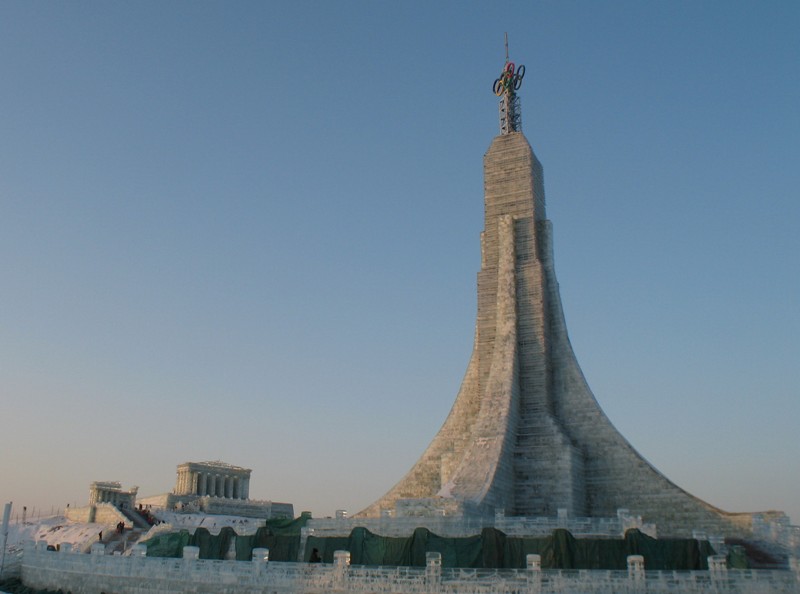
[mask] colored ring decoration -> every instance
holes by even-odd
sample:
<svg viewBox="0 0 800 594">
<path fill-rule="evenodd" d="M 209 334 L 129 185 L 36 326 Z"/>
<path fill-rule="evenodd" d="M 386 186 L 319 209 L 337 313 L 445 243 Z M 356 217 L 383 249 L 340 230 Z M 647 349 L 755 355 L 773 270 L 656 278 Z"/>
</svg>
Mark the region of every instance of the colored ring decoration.
<svg viewBox="0 0 800 594">
<path fill-rule="evenodd" d="M 525 66 L 521 64 L 517 68 L 514 62 L 507 62 L 504 67 L 499 78 L 494 81 L 493 86 L 493 91 L 498 98 L 505 92 L 513 95 L 515 91 L 521 89 L 522 80 L 525 74 L 526 70 Z"/>
</svg>

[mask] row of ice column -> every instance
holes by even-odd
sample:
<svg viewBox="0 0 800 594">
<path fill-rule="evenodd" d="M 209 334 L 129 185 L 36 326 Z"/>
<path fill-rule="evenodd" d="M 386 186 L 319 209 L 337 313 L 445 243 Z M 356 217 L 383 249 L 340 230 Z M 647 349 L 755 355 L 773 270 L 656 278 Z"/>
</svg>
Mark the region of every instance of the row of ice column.
<svg viewBox="0 0 800 594">
<path fill-rule="evenodd" d="M 244 477 L 197 471 L 184 471 L 179 474 L 177 494 L 224 497 L 225 498 L 247 500 L 249 493 L 249 477 Z"/>
</svg>

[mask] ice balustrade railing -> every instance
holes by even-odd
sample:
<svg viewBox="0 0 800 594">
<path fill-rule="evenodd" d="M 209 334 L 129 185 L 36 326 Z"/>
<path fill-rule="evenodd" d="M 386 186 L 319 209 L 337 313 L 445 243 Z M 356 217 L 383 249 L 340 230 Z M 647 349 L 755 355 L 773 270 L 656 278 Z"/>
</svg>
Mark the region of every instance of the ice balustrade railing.
<svg viewBox="0 0 800 594">
<path fill-rule="evenodd" d="M 337 510 L 335 518 L 310 519 L 306 526 L 307 533 L 316 536 L 347 536 L 355 527 L 362 527 L 376 534 L 393 537 L 411 536 L 416 528 L 422 526 L 444 537 L 462 537 L 479 534 L 484 527 L 493 527 L 510 536 L 525 536 L 548 535 L 555 529 L 563 528 L 578 536 L 603 536 L 612 538 L 624 536 L 627 530 L 635 528 L 652 537 L 657 537 L 657 529 L 654 524 L 644 523 L 641 517 L 631 515 L 627 509 L 619 509 L 616 517 L 599 518 L 595 517 L 570 517 L 565 509 L 560 509 L 556 517 L 509 517 L 501 510 L 496 511 L 494 517 L 436 516 L 396 516 L 386 513 L 377 518 L 348 517 L 345 510 Z"/>
<path fill-rule="evenodd" d="M 334 592 L 413 594 L 420 593 L 501 594 L 586 592 L 601 594 L 623 592 L 676 593 L 698 593 L 715 592 L 779 594 L 797 593 L 800 589 L 800 564 L 793 558 L 789 571 L 752 570 L 728 570 L 723 556 L 709 557 L 709 571 L 645 571 L 643 556 L 629 556 L 628 571 L 542 570 L 539 555 L 528 555 L 525 570 L 461 569 L 441 568 L 441 554 L 429 551 L 426 567 L 372 567 L 350 566 L 350 554 L 346 551 L 335 551 L 333 564 L 317 564 L 270 562 L 268 549 L 254 549 L 252 562 L 209 560 L 200 560 L 198 547 L 184 547 L 184 559 L 148 558 L 144 545 L 137 545 L 131 557 L 104 555 L 104 545 L 95 543 L 90 556 L 76 553 L 66 546 L 60 552 L 46 551 L 46 542 L 26 544 L 22 568 L 23 580 L 29 587 L 52 589 L 64 588 L 92 592 L 92 584 L 123 594 L 133 594 L 145 587 L 152 592 L 180 592 L 189 589 L 205 592 L 233 593 L 237 591 L 320 594 Z"/>
</svg>

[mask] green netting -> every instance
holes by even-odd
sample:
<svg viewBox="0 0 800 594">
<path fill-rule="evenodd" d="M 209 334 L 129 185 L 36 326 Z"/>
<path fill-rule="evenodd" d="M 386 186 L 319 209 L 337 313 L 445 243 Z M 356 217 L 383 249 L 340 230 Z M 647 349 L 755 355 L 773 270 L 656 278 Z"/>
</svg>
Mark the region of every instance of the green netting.
<svg viewBox="0 0 800 594">
<path fill-rule="evenodd" d="M 699 541 L 692 539 L 655 539 L 644 534 L 637 530 L 629 530 L 624 537 L 629 555 L 643 555 L 645 559 L 645 569 L 652 570 L 697 570 L 708 569 L 707 557 L 716 553 L 707 541 Z"/>
<path fill-rule="evenodd" d="M 376 535 L 363 528 L 355 528 L 348 537 L 309 537 L 306 549 L 306 561 L 315 547 L 323 562 L 330 563 L 336 550 L 350 551 L 352 565 L 425 566 L 427 552 L 441 552 L 443 567 L 479 568 L 525 568 L 527 554 L 540 554 L 542 569 L 627 569 L 627 555 L 644 555 L 646 569 L 707 569 L 706 557 L 715 553 L 708 543 L 689 539 L 656 540 L 636 530 L 629 531 L 624 539 L 576 538 L 566 530 L 555 530 L 551 535 L 534 538 L 509 537 L 499 530 L 486 527 L 479 536 L 456 538 L 441 537 L 424 528 L 417 528 L 409 538 L 393 538 Z"/>
<path fill-rule="evenodd" d="M 298 558 L 300 543 L 300 532 L 310 518 L 310 514 L 304 512 L 298 519 L 279 519 L 267 521 L 266 526 L 258 529 L 254 536 L 249 537 L 253 545 L 248 548 L 244 541 L 240 546 L 237 538 L 237 560 L 251 560 L 253 548 L 269 548 L 269 559 L 275 561 L 295 562 Z"/>
<path fill-rule="evenodd" d="M 431 551 L 442 553 L 442 565 L 447 567 L 478 568 L 482 566 L 483 535 L 459 538 L 447 538 L 428 532 L 425 552 Z M 421 565 L 425 565 L 425 554 L 420 550 Z"/>
<path fill-rule="evenodd" d="M 183 547 L 189 545 L 191 536 L 186 530 L 181 530 L 180 532 L 176 532 L 157 535 L 144 543 L 147 547 L 147 556 L 156 557 L 178 558 L 182 557 Z"/>
<path fill-rule="evenodd" d="M 634 529 L 627 532 L 624 539 L 574 538 L 568 531 L 559 529 L 547 537 L 529 538 L 506 537 L 504 567 L 515 568 L 525 568 L 527 554 L 540 554 L 542 569 L 588 569 L 623 570 L 627 568 L 627 556 L 632 555 L 642 555 L 645 559 L 645 568 L 655 570 L 680 570 L 707 569 L 707 557 L 715 553 L 707 541 L 700 542 L 692 539 L 654 539 Z"/>
<path fill-rule="evenodd" d="M 266 527 L 261 527 L 252 535 L 237 535 L 232 528 L 226 527 L 221 530 L 218 535 L 211 535 L 205 528 L 198 528 L 193 535 L 189 544 L 200 548 L 200 559 L 224 559 L 230 547 L 231 539 L 235 538 L 234 548 L 237 560 L 251 560 L 253 548 L 269 548 L 269 559 L 275 561 L 296 561 L 298 556 L 300 540 L 300 528 L 305 525 L 307 518 L 300 518 L 296 520 L 279 520 L 268 522 Z"/>
<path fill-rule="evenodd" d="M 253 548 L 269 548 L 269 559 L 275 561 L 296 561 L 299 552 L 300 536 L 291 534 L 275 534 L 267 527 L 258 528 L 256 533 L 252 535 L 237 536 L 235 544 L 237 560 L 251 560 Z"/>
<path fill-rule="evenodd" d="M 348 537 L 307 537 L 304 561 L 308 562 L 315 548 L 323 563 L 332 563 L 335 550 L 350 551 L 351 563 L 355 565 L 413 566 L 425 567 L 427 552 L 441 553 L 443 567 L 478 568 L 525 568 L 527 554 L 540 554 L 542 569 L 586 569 L 625 570 L 628 555 L 643 555 L 648 570 L 692 570 L 707 569 L 707 557 L 715 553 L 708 542 L 689 539 L 655 539 L 635 530 L 629 530 L 623 539 L 575 538 L 568 530 L 558 529 L 548 536 L 531 538 L 511 537 L 494 528 L 485 528 L 480 535 L 456 538 L 439 536 L 424 528 L 417 528 L 410 537 L 387 537 L 374 534 L 364 527 L 354 528 Z M 295 520 L 272 521 L 252 535 L 237 536 L 231 528 L 223 528 L 217 536 L 200 527 L 191 536 L 185 531 L 157 536 L 147 542 L 148 556 L 181 557 L 183 546 L 192 545 L 199 547 L 202 559 L 221 559 L 225 557 L 233 538 L 237 560 L 250 560 L 253 548 L 269 548 L 271 561 L 296 561 L 299 553 L 300 529 L 309 518 L 302 517 Z"/>
<path fill-rule="evenodd" d="M 308 562 L 314 549 L 317 549 L 319 555 L 323 563 L 333 563 L 333 551 L 342 550 L 348 550 L 349 542 L 349 537 L 319 537 L 309 536 L 307 540 L 304 555 L 304 561 Z"/>
<path fill-rule="evenodd" d="M 224 559 L 230 545 L 231 538 L 235 536 L 234 530 L 229 527 L 225 527 L 220 530 L 219 534 L 213 535 L 205 528 L 201 528 L 196 529 L 191 539 L 190 544 L 199 548 L 199 557 L 202 559 Z"/>
<path fill-rule="evenodd" d="M 369 565 L 410 565 L 410 540 L 406 538 L 383 537 L 372 533 L 364 528 L 356 528 L 351 532 L 349 545 L 351 546 L 351 560 L 352 564 Z M 354 559 L 352 551 L 358 551 Z"/>
<path fill-rule="evenodd" d="M 439 536 L 424 528 L 417 528 L 411 537 L 388 537 L 377 535 L 362 527 L 353 529 L 348 537 L 309 537 L 306 544 L 305 561 L 309 560 L 313 549 L 317 549 L 319 555 L 324 563 L 332 563 L 334 550 L 349 550 L 352 565 L 418 566 L 423 568 L 426 564 L 426 552 L 441 552 L 444 565 L 450 567 L 481 567 L 482 542 L 480 536 L 461 538 L 448 538 Z"/>
<path fill-rule="evenodd" d="M 503 568 L 509 555 L 507 550 L 508 542 L 507 536 L 503 532 L 493 528 L 484 528 L 481 533 L 482 548 L 481 553 L 481 563 L 480 567 L 491 568 Z"/>
<path fill-rule="evenodd" d="M 739 545 L 731 545 L 726 559 L 728 568 L 733 569 L 748 569 L 750 566 L 745 548 Z"/>
</svg>

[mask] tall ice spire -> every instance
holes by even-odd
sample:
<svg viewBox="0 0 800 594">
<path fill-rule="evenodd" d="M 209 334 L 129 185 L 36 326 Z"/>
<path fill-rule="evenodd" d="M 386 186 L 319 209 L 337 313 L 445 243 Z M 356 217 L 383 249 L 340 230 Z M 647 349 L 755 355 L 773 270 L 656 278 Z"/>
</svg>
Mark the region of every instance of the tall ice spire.
<svg viewBox="0 0 800 594">
<path fill-rule="evenodd" d="M 384 512 L 400 516 L 453 515 L 493 517 L 498 509 L 510 516 L 554 517 L 564 509 L 570 516 L 615 517 L 620 508 L 657 525 L 659 536 L 691 536 L 693 529 L 726 535 L 748 535 L 754 515 L 725 513 L 680 489 L 649 464 L 613 426 L 594 397 L 579 366 L 568 337 L 553 260 L 551 223 L 546 216 L 542 167 L 521 130 L 517 94 L 526 70 L 507 59 L 500 76 L 494 83 L 494 93 L 501 97 L 501 134 L 494 138 L 484 158 L 484 229 L 481 235 L 481 267 L 477 277 L 477 314 L 472 354 L 456 400 L 444 424 L 415 465 L 396 485 L 359 515 L 376 516 Z"/>
</svg>

